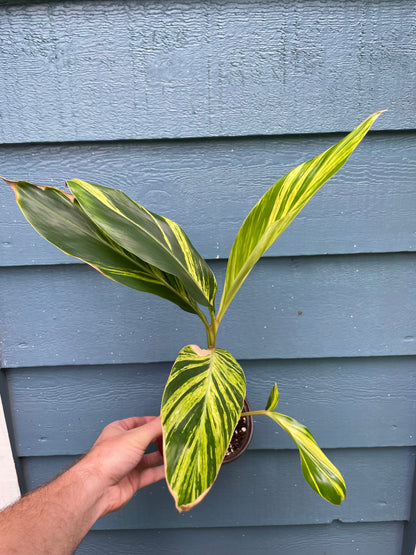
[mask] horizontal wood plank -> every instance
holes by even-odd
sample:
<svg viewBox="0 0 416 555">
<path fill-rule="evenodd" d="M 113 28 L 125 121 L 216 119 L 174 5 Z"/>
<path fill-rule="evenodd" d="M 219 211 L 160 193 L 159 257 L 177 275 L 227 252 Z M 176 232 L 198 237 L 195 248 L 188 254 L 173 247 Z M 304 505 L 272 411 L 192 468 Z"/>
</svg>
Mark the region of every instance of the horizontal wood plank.
<svg viewBox="0 0 416 555">
<path fill-rule="evenodd" d="M 302 162 L 318 154 L 340 139 L 340 135 L 323 136 L 232 139 L 78 144 L 0 147 L 0 174 L 10 178 L 63 188 L 66 179 L 78 177 L 91 182 L 121 189 L 148 209 L 168 217 L 181 224 L 204 258 L 227 258 L 235 236 L 245 217 L 263 194 L 277 179 Z M 416 141 L 413 133 L 373 133 L 364 140 L 347 164 L 317 195 L 269 250 L 265 256 L 282 256 L 372 252 L 401 252 L 416 250 L 414 219 L 416 200 L 414 177 L 416 170 Z M 73 263 L 78 261 L 62 253 L 36 233 L 26 221 L 17 206 L 13 192 L 4 184 L 0 186 L 0 265 L 20 265 Z"/>
<path fill-rule="evenodd" d="M 247 380 L 247 396 L 253 409 L 264 408 L 272 384 L 277 381 L 280 392 L 279 411 L 289 414 L 307 425 L 323 448 L 393 446 L 416 445 L 416 432 L 414 423 L 415 403 L 412 385 L 416 382 L 416 361 L 414 357 L 385 357 L 348 359 L 241 361 Z M 79 454 L 88 450 L 105 425 L 112 421 L 135 415 L 159 414 L 164 384 L 171 368 L 168 363 L 156 364 L 13 369 L 7 373 L 9 391 L 13 404 L 13 420 L 16 446 L 19 456 L 45 456 Z M 264 417 L 255 417 L 255 432 L 249 449 L 295 449 L 294 443 L 275 423 Z"/>
<path fill-rule="evenodd" d="M 166 5 L 155 0 L 144 2 L 61 2 L 26 4 L 1 4 L 0 73 L 2 77 L 2 94 L 0 100 L 0 142 L 7 143 L 231 135 L 307 133 L 349 130 L 375 110 L 390 109 L 377 125 L 379 129 L 407 129 L 415 127 L 414 94 L 414 36 L 415 12 L 412 0 L 304 1 L 255 0 L 216 2 L 183 0 Z"/>
<path fill-rule="evenodd" d="M 220 327 L 217 346 L 229 349 L 237 359 L 299 358 L 416 355 L 415 325 L 416 293 L 414 286 L 416 258 L 410 253 L 383 255 L 363 255 L 269 259 L 260 261 L 233 302 Z M 204 328 L 195 315 L 184 313 L 163 299 L 141 293 L 111 282 L 86 265 L 8 268 L 0 269 L 0 328 L 2 332 L 2 364 L 4 368 L 20 367 L 173 361 L 182 346 L 192 343 L 204 346 L 206 341 Z M 220 260 L 212 265 L 222 284 L 225 265 Z"/>
<path fill-rule="evenodd" d="M 304 482 L 297 453 L 293 451 L 249 451 L 237 461 L 223 468 L 209 495 L 189 513 L 177 514 L 173 501 L 164 482 L 142 489 L 124 509 L 100 519 L 94 529 L 143 529 L 262 526 L 329 523 L 336 519 L 345 522 L 366 522 L 403 521 L 408 519 L 410 513 L 411 491 L 409 487 L 413 476 L 415 450 L 408 448 L 387 448 L 389 449 L 329 450 L 328 455 L 343 473 L 347 484 L 347 498 L 341 506 L 334 506 L 323 500 Z M 35 457 L 22 460 L 28 488 L 36 487 L 74 460 L 70 457 Z"/>
<path fill-rule="evenodd" d="M 346 524 L 336 522 L 328 525 L 300 526 L 215 528 L 211 529 L 159 530 L 91 531 L 76 551 L 76 555 L 129 555 L 133 552 L 149 555 L 194 555 L 202 549 L 217 555 L 228 555 L 237 551 L 243 555 L 252 555 L 257 552 L 266 555 L 275 555 L 278 545 L 278 552 L 287 555 L 312 555 L 325 553 L 329 555 L 350 555 L 354 552 L 361 552 L 367 555 L 401 555 L 400 547 L 403 530 L 403 524 L 399 522 L 367 523 Z"/>
</svg>

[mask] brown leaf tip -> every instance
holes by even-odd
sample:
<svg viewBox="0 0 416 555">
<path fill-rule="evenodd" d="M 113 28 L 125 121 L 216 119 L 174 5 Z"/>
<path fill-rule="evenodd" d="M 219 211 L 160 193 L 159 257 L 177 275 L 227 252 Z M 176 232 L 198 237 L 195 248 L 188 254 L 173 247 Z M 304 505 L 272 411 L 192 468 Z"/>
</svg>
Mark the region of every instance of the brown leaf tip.
<svg viewBox="0 0 416 555">
<path fill-rule="evenodd" d="M 0 178 L 4 180 L 6 183 L 7 184 L 16 192 L 16 187 L 18 182 L 16 181 L 12 181 L 7 179 L 2 176 L 0 176 Z"/>
</svg>

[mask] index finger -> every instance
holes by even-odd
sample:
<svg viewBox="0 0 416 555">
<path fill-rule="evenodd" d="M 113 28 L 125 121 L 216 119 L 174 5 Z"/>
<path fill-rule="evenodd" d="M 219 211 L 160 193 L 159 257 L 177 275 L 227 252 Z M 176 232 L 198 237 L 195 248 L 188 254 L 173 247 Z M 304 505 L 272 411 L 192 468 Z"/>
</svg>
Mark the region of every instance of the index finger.
<svg viewBox="0 0 416 555">
<path fill-rule="evenodd" d="M 117 424 L 126 431 L 140 427 L 159 417 L 156 416 L 144 416 L 142 417 L 134 416 L 121 420 L 117 421 Z"/>
</svg>

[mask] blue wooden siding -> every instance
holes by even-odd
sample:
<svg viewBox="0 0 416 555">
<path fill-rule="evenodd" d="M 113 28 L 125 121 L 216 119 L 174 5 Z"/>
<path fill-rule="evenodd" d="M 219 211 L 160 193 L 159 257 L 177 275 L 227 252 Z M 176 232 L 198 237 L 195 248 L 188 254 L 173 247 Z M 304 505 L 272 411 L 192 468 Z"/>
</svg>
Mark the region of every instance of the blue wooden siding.
<svg viewBox="0 0 416 555">
<path fill-rule="evenodd" d="M 415 298 L 414 281 L 416 258 L 412 253 L 389 253 L 391 254 L 281 258 L 270 258 L 260 261 L 236 297 L 220 328 L 217 342 L 232 351 L 239 359 L 314 357 L 342 357 L 414 354 L 415 346 L 414 324 Z M 114 284 L 84 265 L 4 267 L 0 275 L 1 300 L 6 318 L 2 326 L 4 342 L 1 355 L 7 367 L 81 364 L 95 364 L 170 361 L 177 356 L 178 345 L 205 341 L 205 330 L 194 315 L 181 313 L 179 309 L 163 300 Z M 221 282 L 224 276 L 225 266 L 224 261 L 212 261 L 211 266 Z M 17 311 L 13 307 L 24 290 L 24 301 Z"/>
<path fill-rule="evenodd" d="M 414 4 L 411 0 L 247 1 L 60 1 L 0 3 L 0 175 L 58 186 L 72 176 L 123 189 L 142 204 L 179 222 L 223 282 L 227 256 L 234 236 L 247 212 L 267 188 L 287 170 L 322 151 L 374 110 L 389 108 L 344 169 L 318 194 L 255 269 L 234 301 L 222 325 L 219 342 L 240 360 L 247 375 L 248 395 L 253 406 L 263 406 L 273 380 L 279 382 L 282 410 L 305 422 L 346 477 L 349 495 L 340 508 L 327 504 L 304 484 L 295 447 L 272 423 L 258 419 L 250 450 L 240 461 L 223 469 L 210 495 L 188 515 L 178 515 L 163 483 L 142 490 L 126 508 L 99 521 L 78 550 L 79 554 L 228 553 L 232 550 L 247 554 L 326 555 L 411 555 L 414 544 L 413 480 L 416 454 L 415 404 L 416 358 L 415 222 L 416 194 Z M 13 440 L 23 469 L 23 487 L 28 490 L 48 479 L 87 449 L 106 422 L 134 414 L 157 413 L 165 380 L 178 350 L 189 342 L 205 343 L 198 320 L 161 300 L 119 286 L 59 252 L 36 235 L 22 217 L 8 188 L 0 188 L 0 322 L 1 362 L 10 398 Z"/>
<path fill-rule="evenodd" d="M 80 175 L 86 180 L 109 186 L 122 186 L 126 193 L 139 199 L 148 208 L 166 215 L 183 226 L 205 258 L 226 258 L 241 223 L 252 207 L 277 178 L 304 161 L 320 153 L 342 136 L 337 134 L 326 135 L 236 138 L 179 141 L 101 142 L 79 144 L 0 146 L 0 168 L 5 176 L 18 178 L 22 175 L 31 182 L 59 186 L 67 179 Z M 305 255 L 412 251 L 416 249 L 414 226 L 416 147 L 414 133 L 377 132 L 368 136 L 343 170 L 332 179 L 307 206 L 297 220 L 266 253 L 266 257 Z M 0 228 L 3 240 L 1 254 L 2 265 L 74 264 L 74 260 L 59 252 L 27 227 L 12 225 L 22 217 L 12 195 L 1 195 Z M 353 114 L 349 128 L 360 121 Z M 380 119 L 392 120 L 392 114 L 386 113 Z M 192 192 L 197 191 L 197 202 Z"/>
<path fill-rule="evenodd" d="M 152 0 L 120 2 L 104 1 L 30 3 L 3 7 L 1 42 L 4 63 L 0 65 L 3 85 L 0 136 L 8 143 L 44 141 L 136 139 L 170 137 L 304 133 L 345 130 L 351 128 L 351 118 L 360 117 L 382 108 L 390 108 L 395 116 L 378 124 L 379 129 L 413 129 L 415 121 L 413 76 L 414 68 L 414 6 L 412 0 L 332 0 L 323 3 L 317 0 L 234 0 L 213 2 L 193 0 L 169 1 Z M 20 61 L 10 72 L 10 59 Z"/>
<path fill-rule="evenodd" d="M 253 406 L 264 406 L 268 384 L 275 379 L 279 384 L 282 409 L 302 421 L 306 421 L 320 439 L 320 444 L 326 448 L 383 447 L 414 446 L 414 423 L 409 417 L 413 412 L 414 396 L 409 384 L 416 382 L 416 369 L 413 357 L 391 357 L 365 357 L 326 359 L 300 359 L 240 360 L 246 373 L 248 394 Z M 145 413 L 154 410 L 160 401 L 163 389 L 163 381 L 170 371 L 170 363 L 126 364 L 54 367 L 16 368 L 9 372 L 9 383 L 13 405 L 26 407 L 15 414 L 14 427 L 18 453 L 21 457 L 32 456 L 69 455 L 83 452 L 88 449 L 101 425 L 113 418 L 124 418 L 140 409 Z M 294 449 L 292 441 L 267 419 L 259 419 L 249 450 Z M 60 415 L 60 427 L 55 426 L 55 414 Z M 343 428 L 342 436 L 334 434 L 334 430 Z M 348 416 L 348 427 L 344 422 Z"/>
<path fill-rule="evenodd" d="M 244 527 L 200 529 L 186 529 L 187 542 L 183 542 L 184 531 L 172 529 L 168 530 L 134 531 L 113 532 L 111 535 L 105 532 L 92 532 L 79 549 L 79 554 L 89 555 L 105 553 L 111 541 L 111 555 L 131 555 L 133 545 L 136 552 L 151 555 L 169 554 L 184 555 L 195 555 L 197 545 L 199 552 L 206 553 L 214 553 L 222 555 L 232 552 L 238 547 L 238 553 L 245 555 L 252 555 L 256 553 L 283 553 L 287 555 L 321 555 L 323 547 L 328 554 L 347 555 L 354 553 L 387 553 L 391 555 L 399 555 L 402 531 L 400 523 L 361 524 L 351 525 L 338 522 L 330 525 L 261 527 Z"/>
</svg>

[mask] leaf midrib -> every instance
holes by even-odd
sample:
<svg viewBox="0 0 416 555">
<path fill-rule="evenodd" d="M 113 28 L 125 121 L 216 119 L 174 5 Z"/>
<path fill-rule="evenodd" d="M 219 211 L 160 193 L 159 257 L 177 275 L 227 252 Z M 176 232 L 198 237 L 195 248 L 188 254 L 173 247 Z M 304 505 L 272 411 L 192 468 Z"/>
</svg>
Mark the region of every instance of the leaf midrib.
<svg viewBox="0 0 416 555">
<path fill-rule="evenodd" d="M 206 388 L 206 393 L 204 397 L 203 407 L 201 415 L 201 425 L 199 426 L 199 430 L 197 443 L 199 448 L 200 446 L 202 435 L 202 421 L 205 422 L 206 418 L 208 393 L 210 386 L 212 383 L 212 377 L 213 371 L 212 367 L 214 366 L 214 357 L 217 355 L 214 348 L 208 356 L 209 360 L 208 367 L 208 372 Z M 199 457 L 198 459 L 198 467 L 199 465 Z M 197 355 L 198 357 L 198 353 L 194 353 Z M 198 452 L 201 451 L 198 448 Z"/>
</svg>

